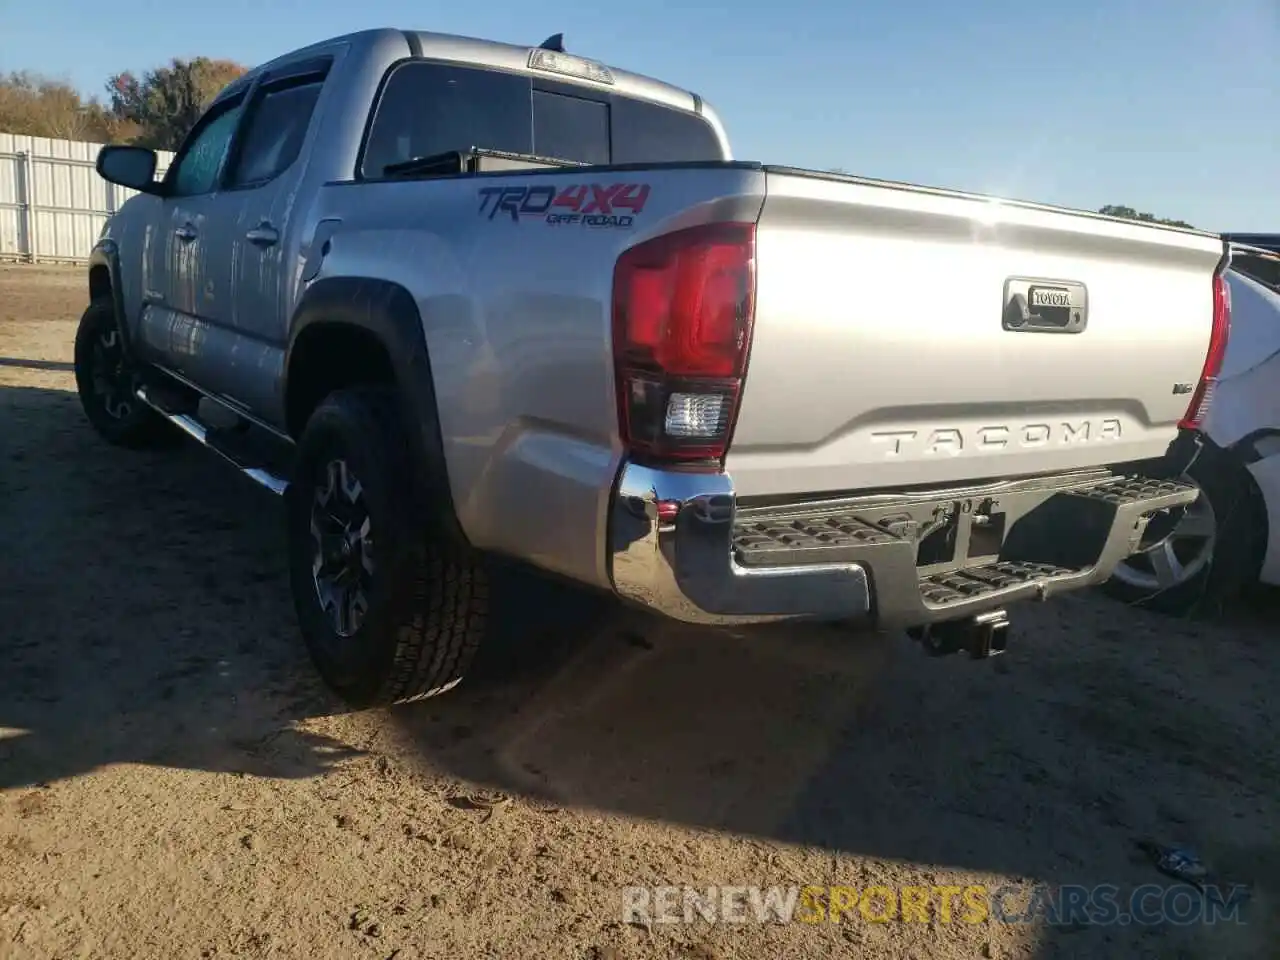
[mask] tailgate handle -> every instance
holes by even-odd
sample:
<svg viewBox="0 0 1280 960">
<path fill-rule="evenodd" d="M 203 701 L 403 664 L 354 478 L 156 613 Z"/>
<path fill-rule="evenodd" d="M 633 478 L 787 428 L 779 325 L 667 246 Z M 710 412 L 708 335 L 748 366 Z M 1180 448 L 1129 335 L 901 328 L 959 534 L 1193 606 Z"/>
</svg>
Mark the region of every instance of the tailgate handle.
<svg viewBox="0 0 1280 960">
<path fill-rule="evenodd" d="M 1003 330 L 1014 332 L 1025 332 L 1074 334 L 1082 332 L 1087 324 L 1087 292 L 1083 284 L 1072 281 L 1020 278 L 1009 278 L 1005 283 L 1004 307 L 1002 321 Z"/>
</svg>

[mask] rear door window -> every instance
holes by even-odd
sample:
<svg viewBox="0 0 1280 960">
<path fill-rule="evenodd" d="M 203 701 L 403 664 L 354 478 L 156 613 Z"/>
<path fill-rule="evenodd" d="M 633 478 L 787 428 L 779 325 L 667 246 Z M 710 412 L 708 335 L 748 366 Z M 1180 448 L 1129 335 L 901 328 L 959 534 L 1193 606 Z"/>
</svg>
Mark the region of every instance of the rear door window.
<svg viewBox="0 0 1280 960">
<path fill-rule="evenodd" d="M 408 61 L 392 69 L 374 113 L 360 167 L 362 177 L 381 177 L 386 165 L 475 147 L 594 164 L 651 163 L 714 160 L 724 157 L 711 125 L 695 114 L 589 87 L 542 80 L 525 75 L 422 61 Z"/>
</svg>

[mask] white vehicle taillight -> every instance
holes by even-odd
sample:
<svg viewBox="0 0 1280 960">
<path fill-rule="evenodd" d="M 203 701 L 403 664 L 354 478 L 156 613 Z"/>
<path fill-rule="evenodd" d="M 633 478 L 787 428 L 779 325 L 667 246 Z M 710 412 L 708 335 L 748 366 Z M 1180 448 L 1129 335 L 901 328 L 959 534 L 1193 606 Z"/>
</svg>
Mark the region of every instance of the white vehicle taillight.
<svg viewBox="0 0 1280 960">
<path fill-rule="evenodd" d="M 615 266 L 613 288 L 613 342 L 620 434 L 632 457 L 669 465 L 718 468 L 727 449 L 736 417 L 748 357 L 754 309 L 755 267 L 755 225 L 750 223 L 720 223 L 689 228 L 649 240 L 623 252 Z"/>
<path fill-rule="evenodd" d="M 1215 391 L 1224 360 L 1230 333 L 1231 311 L 1230 289 L 1223 271 L 1215 275 L 1213 282 L 1213 317 L 1210 341 L 1201 376 L 1186 413 L 1180 423 L 1181 428 L 1194 430 L 1202 429 Z"/>
</svg>

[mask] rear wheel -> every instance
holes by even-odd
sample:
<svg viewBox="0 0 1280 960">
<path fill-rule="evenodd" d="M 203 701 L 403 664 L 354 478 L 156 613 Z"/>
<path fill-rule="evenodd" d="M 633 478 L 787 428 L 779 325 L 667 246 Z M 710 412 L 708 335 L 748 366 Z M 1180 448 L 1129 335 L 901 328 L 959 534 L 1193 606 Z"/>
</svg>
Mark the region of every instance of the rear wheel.
<svg viewBox="0 0 1280 960">
<path fill-rule="evenodd" d="M 1172 615 L 1216 614 L 1258 578 L 1267 536 L 1265 515 L 1249 472 L 1230 453 L 1208 443 L 1185 478 L 1200 488 L 1200 495 L 1168 538 L 1146 551 L 1132 555 L 1120 564 L 1103 589 L 1125 602 Z"/>
<path fill-rule="evenodd" d="M 292 592 L 303 636 L 316 667 L 327 684 L 347 702 L 358 707 L 409 701 L 443 693 L 463 680 L 488 626 L 488 576 L 480 557 L 452 546 L 431 541 L 409 518 L 420 516 L 406 431 L 395 393 L 388 388 L 366 387 L 335 392 L 311 415 L 299 444 L 295 478 L 288 492 L 288 533 Z"/>
<path fill-rule="evenodd" d="M 167 445 L 177 442 L 181 435 L 162 417 L 136 397 L 135 392 L 139 384 L 138 372 L 127 356 L 112 303 L 107 299 L 92 302 L 82 316 L 76 335 L 74 351 L 74 367 L 78 393 L 86 417 L 97 432 L 110 443 L 127 448 L 141 448 Z"/>
</svg>

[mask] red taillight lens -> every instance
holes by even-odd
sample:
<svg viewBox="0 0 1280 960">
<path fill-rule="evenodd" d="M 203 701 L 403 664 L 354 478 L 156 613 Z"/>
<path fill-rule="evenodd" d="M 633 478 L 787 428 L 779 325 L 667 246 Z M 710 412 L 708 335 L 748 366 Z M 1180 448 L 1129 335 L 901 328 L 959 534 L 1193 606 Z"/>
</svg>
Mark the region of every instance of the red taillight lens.
<svg viewBox="0 0 1280 960">
<path fill-rule="evenodd" d="M 1180 423 L 1180 428 L 1197 430 L 1202 428 L 1215 392 L 1218 377 L 1223 365 L 1230 333 L 1231 311 L 1230 290 L 1224 272 L 1220 272 L 1213 278 L 1213 318 L 1210 342 L 1201 376 L 1187 411 Z"/>
<path fill-rule="evenodd" d="M 613 344 L 621 437 L 633 455 L 669 462 L 719 461 L 723 458 L 734 422 L 749 349 L 754 295 L 755 226 L 749 223 L 723 223 L 688 228 L 641 243 L 623 253 L 615 266 L 613 290 Z"/>
</svg>

